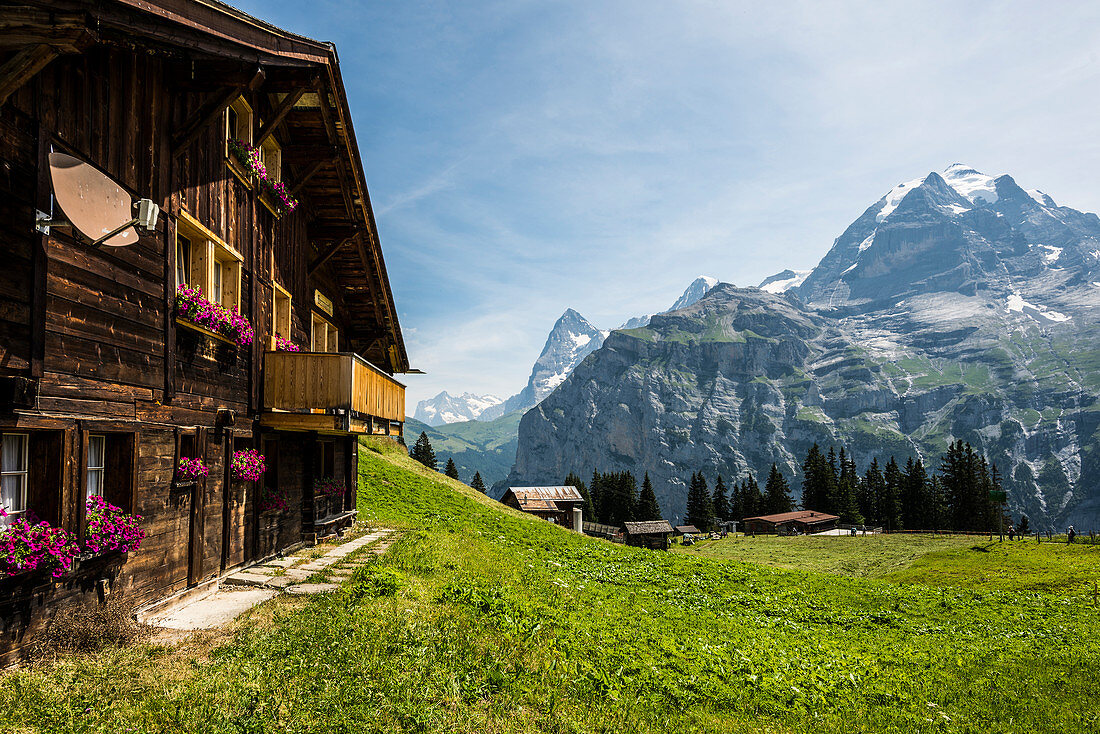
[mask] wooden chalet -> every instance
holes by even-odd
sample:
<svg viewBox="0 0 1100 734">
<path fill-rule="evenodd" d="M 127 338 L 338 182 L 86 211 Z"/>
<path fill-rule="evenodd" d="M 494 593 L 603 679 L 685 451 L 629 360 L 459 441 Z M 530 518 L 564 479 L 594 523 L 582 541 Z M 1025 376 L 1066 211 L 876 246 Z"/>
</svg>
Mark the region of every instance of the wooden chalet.
<svg viewBox="0 0 1100 734">
<path fill-rule="evenodd" d="M 744 518 L 744 532 L 748 534 L 810 534 L 823 532 L 835 529 L 839 520 L 838 516 L 816 511 L 807 510 Z"/>
<path fill-rule="evenodd" d="M 666 520 L 652 521 L 628 522 L 624 523 L 623 532 L 626 545 L 646 548 L 668 550 L 669 537 L 674 533 L 673 527 Z"/>
<path fill-rule="evenodd" d="M 147 538 L 135 553 L 53 581 L 32 575 L 0 579 L 0 663 L 11 661 L 62 604 L 94 603 L 116 593 L 145 606 L 216 580 L 229 569 L 265 557 L 350 521 L 354 511 L 359 435 L 402 435 L 405 389 L 393 374 L 410 371 L 334 46 L 279 29 L 215 0 L 0 0 L 0 244 L 5 264 L 0 274 L 0 429 L 4 501 L 9 517 L 35 517 L 77 533 L 83 532 L 86 496 L 96 494 L 140 517 Z M 76 228 L 61 226 L 50 169 L 51 153 L 66 153 L 110 177 L 132 200 L 150 199 L 162 209 L 154 231 L 138 230 L 134 245 L 92 247 Z M 179 316 L 175 303 L 179 285 L 200 289 L 212 302 L 238 310 L 254 329 L 254 340 L 244 346 Z M 265 456 L 268 469 L 259 482 L 234 480 L 229 459 L 247 448 Z M 210 468 L 207 477 L 187 482 L 175 474 L 179 458 L 199 458 Z M 268 185 L 233 151 L 234 139 L 254 149 L 266 168 Z M 299 204 L 289 212 L 271 187 L 277 182 Z M 321 498 L 313 489 L 321 480 L 344 491 Z M 302 351 L 275 351 L 278 335 Z"/>
<path fill-rule="evenodd" d="M 501 498 L 501 502 L 509 506 L 579 532 L 583 532 L 583 520 L 580 509 L 584 501 L 578 489 L 572 486 L 547 486 L 543 487 L 510 487 Z"/>
<path fill-rule="evenodd" d="M 682 525 L 674 527 L 674 532 L 676 536 L 695 535 L 699 535 L 703 532 L 693 525 Z"/>
</svg>

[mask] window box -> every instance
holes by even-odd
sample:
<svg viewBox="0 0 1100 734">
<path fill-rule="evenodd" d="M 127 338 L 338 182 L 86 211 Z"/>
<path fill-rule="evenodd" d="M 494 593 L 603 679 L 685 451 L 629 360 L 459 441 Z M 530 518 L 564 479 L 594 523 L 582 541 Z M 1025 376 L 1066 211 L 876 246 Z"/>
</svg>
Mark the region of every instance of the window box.
<svg viewBox="0 0 1100 734">
<path fill-rule="evenodd" d="M 238 347 L 237 343 L 215 332 L 185 319 L 177 317 L 175 320 L 178 325 L 198 333 L 209 338 L 226 344 L 235 349 Z"/>
</svg>

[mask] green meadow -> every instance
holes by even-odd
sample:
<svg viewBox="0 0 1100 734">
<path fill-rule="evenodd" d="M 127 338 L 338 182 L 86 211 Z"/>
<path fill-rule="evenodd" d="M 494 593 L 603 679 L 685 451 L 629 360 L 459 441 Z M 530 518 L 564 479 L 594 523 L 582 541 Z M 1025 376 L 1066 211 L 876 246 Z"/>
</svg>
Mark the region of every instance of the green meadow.
<svg viewBox="0 0 1100 734">
<path fill-rule="evenodd" d="M 35 732 L 988 732 L 1079 732 L 1100 730 L 1100 611 L 1093 604 L 1091 580 L 1100 572 L 1100 549 L 1044 543 L 991 544 L 985 538 L 905 537 L 794 539 L 727 539 L 669 553 L 627 548 L 584 537 L 517 513 L 412 462 L 397 447 L 371 442 L 361 452 L 360 514 L 374 523 L 404 530 L 398 543 L 333 594 L 305 599 L 280 597 L 241 617 L 231 629 L 195 635 L 177 644 L 141 644 L 47 660 L 4 675 L 0 687 L 0 731 Z"/>
</svg>

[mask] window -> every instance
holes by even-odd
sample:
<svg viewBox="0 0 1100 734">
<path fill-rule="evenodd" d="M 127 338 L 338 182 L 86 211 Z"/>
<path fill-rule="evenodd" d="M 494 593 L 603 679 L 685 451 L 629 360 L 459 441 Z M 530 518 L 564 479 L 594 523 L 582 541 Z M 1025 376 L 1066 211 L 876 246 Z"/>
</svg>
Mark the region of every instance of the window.
<svg viewBox="0 0 1100 734">
<path fill-rule="evenodd" d="M 222 261 L 215 259 L 213 263 L 213 281 L 211 287 L 210 299 L 216 303 L 221 303 L 223 298 L 223 291 L 222 284 L 224 264 Z"/>
<path fill-rule="evenodd" d="M 240 307 L 240 287 L 243 256 L 191 216 L 185 211 L 181 211 L 177 221 L 177 280 L 201 291 L 211 301 L 229 308 Z"/>
<path fill-rule="evenodd" d="M 268 180 L 273 183 L 281 181 L 281 149 L 278 143 L 270 135 L 261 144 L 260 148 L 261 158 L 268 176 Z"/>
<path fill-rule="evenodd" d="M 318 314 L 314 312 L 312 323 L 312 330 L 311 351 L 316 352 L 338 352 L 338 331 L 337 327 L 329 322 Z"/>
<path fill-rule="evenodd" d="M 6 525 L 25 513 L 27 502 L 28 478 L 28 434 L 4 433 L 0 445 L 0 503 L 7 517 L 0 517 L 0 525 Z"/>
<path fill-rule="evenodd" d="M 192 244 L 190 239 L 183 235 L 177 234 L 176 253 L 176 264 L 177 286 L 182 285 L 189 286 L 191 281 L 190 270 L 190 266 L 192 254 Z"/>
<path fill-rule="evenodd" d="M 281 336 L 285 339 L 291 340 L 292 323 L 291 314 L 291 294 L 273 280 L 273 319 L 272 349 L 275 349 L 275 335 Z"/>
<path fill-rule="evenodd" d="M 331 477 L 335 476 L 335 441 L 318 441 L 318 461 L 317 471 L 320 477 Z"/>
<path fill-rule="evenodd" d="M 252 139 L 252 110 L 243 97 L 238 97 L 226 111 L 226 133 L 227 139 L 235 139 L 251 145 Z"/>
<path fill-rule="evenodd" d="M 86 474 L 86 499 L 95 496 L 104 496 L 104 477 L 106 462 L 106 437 L 102 435 L 89 435 Z"/>
</svg>

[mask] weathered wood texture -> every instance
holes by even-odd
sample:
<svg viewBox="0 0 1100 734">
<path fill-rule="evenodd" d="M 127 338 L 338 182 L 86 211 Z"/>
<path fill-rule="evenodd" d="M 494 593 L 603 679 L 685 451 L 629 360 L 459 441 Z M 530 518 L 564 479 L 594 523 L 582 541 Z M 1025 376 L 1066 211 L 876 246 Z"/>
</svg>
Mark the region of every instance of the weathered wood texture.
<svg viewBox="0 0 1100 734">
<path fill-rule="evenodd" d="M 61 0 L 16 17 L 0 2 L 0 275 L 0 378 L 33 378 L 38 390 L 35 407 L 0 406 L 0 430 L 28 433 L 31 460 L 28 507 L 43 519 L 82 533 L 91 436 L 106 436 L 105 497 L 142 516 L 146 540 L 121 566 L 99 568 L 60 584 L 0 583 L 0 665 L 17 653 L 66 604 L 95 603 L 100 580 L 138 605 L 151 602 L 300 541 L 314 511 L 312 483 L 318 472 L 318 435 L 307 427 L 262 422 L 266 376 L 284 355 L 265 354 L 274 326 L 274 282 L 291 295 L 291 341 L 309 347 L 317 288 L 330 300 L 341 341 L 389 370 L 391 349 L 407 367 L 342 88 L 330 48 L 253 25 L 230 8 L 172 0 L 174 21 L 160 14 L 164 0 L 121 5 Z M 35 209 L 51 214 L 51 184 L 45 162 L 51 149 L 91 162 L 137 198 L 150 197 L 164 209 L 157 229 L 129 247 L 93 249 L 71 229 L 54 225 L 47 236 L 35 231 Z M 240 308 L 255 329 L 255 344 L 240 348 L 175 322 L 175 229 L 185 213 L 241 255 Z M 336 440 L 337 465 L 350 482 L 345 504 L 354 502 L 354 438 L 345 437 L 352 421 L 358 430 L 387 431 L 404 420 L 403 392 L 390 377 L 336 354 L 341 364 L 340 393 L 333 406 L 363 414 L 340 423 L 340 416 L 311 413 L 324 433 L 346 433 Z M 295 212 L 278 217 L 228 161 L 223 108 L 229 89 L 239 90 L 253 112 L 253 133 L 276 140 L 283 150 L 283 179 L 301 201 Z M 289 510 L 261 512 L 264 483 L 231 481 L 229 462 L 236 449 L 271 446 L 272 488 L 287 497 Z M 207 478 L 187 484 L 175 475 L 182 450 L 209 466 Z M 223 409 L 235 416 L 231 425 L 217 422 Z M 249 60 L 240 56 L 242 46 L 258 49 Z M 347 246 L 332 250 L 334 231 Z M 208 31 L 219 21 L 228 37 Z M 2 34 L 17 19 L 18 34 Z M 45 42 L 60 55 L 37 48 Z"/>
</svg>

